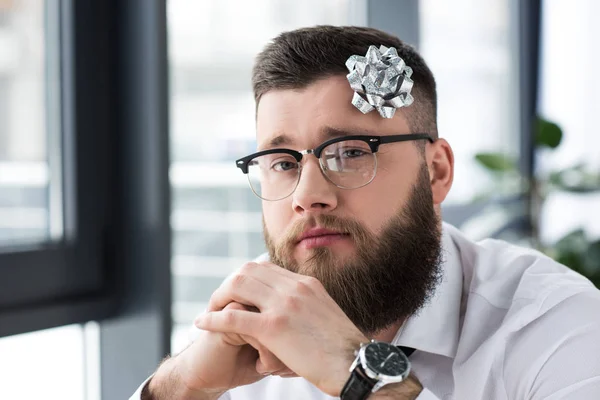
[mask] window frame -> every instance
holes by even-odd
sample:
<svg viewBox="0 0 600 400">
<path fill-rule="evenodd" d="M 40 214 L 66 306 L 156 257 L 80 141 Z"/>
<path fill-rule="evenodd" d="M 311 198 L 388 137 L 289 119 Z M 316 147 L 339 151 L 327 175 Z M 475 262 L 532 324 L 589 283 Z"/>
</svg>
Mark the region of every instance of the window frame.
<svg viewBox="0 0 600 400">
<path fill-rule="evenodd" d="M 59 6 L 61 49 L 61 159 L 64 234 L 62 240 L 49 244 L 0 250 L 0 337 L 93 320 L 99 321 L 100 381 L 101 399 L 127 398 L 170 351 L 171 313 L 171 251 L 169 162 L 166 0 L 99 1 L 91 0 L 45 0 Z"/>
<path fill-rule="evenodd" d="M 45 38 L 48 52 L 47 58 L 58 57 L 60 65 L 60 107 L 47 103 L 49 118 L 61 120 L 57 125 L 48 124 L 49 134 L 56 134 L 49 142 L 49 155 L 55 157 L 59 148 L 60 160 L 52 159 L 48 162 L 53 172 L 60 172 L 60 177 L 54 183 L 62 192 L 62 221 L 63 235 L 59 240 L 42 242 L 36 245 L 5 247 L 0 248 L 0 337 L 95 319 L 102 319 L 114 313 L 114 297 L 108 289 L 110 284 L 106 279 L 109 267 L 107 248 L 111 205 L 109 200 L 111 167 L 109 163 L 110 137 L 106 134 L 113 119 L 110 105 L 106 96 L 93 96 L 102 92 L 103 84 L 110 80 L 110 69 L 102 69 L 108 57 L 98 56 L 100 33 L 81 26 L 75 15 L 84 11 L 69 0 L 47 0 L 45 14 L 57 16 L 59 46 L 48 42 L 55 38 Z M 58 109 L 61 115 L 51 114 Z M 46 24 L 46 32 L 53 29 Z M 90 79 L 90 72 L 98 78 Z M 54 146 L 52 140 L 56 140 L 59 146 Z"/>
</svg>

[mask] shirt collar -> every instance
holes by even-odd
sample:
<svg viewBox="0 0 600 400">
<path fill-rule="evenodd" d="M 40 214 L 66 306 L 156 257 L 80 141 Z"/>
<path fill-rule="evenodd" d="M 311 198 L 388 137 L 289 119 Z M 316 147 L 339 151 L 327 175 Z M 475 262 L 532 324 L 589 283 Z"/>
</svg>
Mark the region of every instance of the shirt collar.
<svg viewBox="0 0 600 400">
<path fill-rule="evenodd" d="M 443 273 L 442 280 L 437 288 L 435 293 L 428 303 L 416 314 L 412 316 L 401 326 L 392 343 L 399 346 L 411 347 L 419 350 L 454 358 L 456 354 L 459 335 L 459 325 L 463 280 L 462 269 L 458 250 L 452 238 L 452 233 L 456 232 L 456 228 L 444 222 L 442 230 L 442 252 L 443 260 L 442 269 Z"/>
</svg>

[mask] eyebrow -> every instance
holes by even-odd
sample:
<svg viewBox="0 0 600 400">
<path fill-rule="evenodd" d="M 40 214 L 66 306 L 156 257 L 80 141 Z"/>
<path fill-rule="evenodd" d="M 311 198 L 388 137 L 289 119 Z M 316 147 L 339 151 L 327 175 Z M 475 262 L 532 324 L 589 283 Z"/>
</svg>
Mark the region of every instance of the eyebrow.
<svg viewBox="0 0 600 400">
<path fill-rule="evenodd" d="M 365 129 L 358 130 L 349 128 L 338 128 L 327 126 L 320 130 L 320 136 L 323 142 L 330 139 L 338 137 L 346 136 L 363 135 L 372 135 L 374 134 Z M 276 136 L 267 142 L 265 147 L 259 146 L 260 150 L 275 148 L 282 146 L 289 146 L 294 144 L 294 140 L 289 136 L 283 133 Z"/>
</svg>

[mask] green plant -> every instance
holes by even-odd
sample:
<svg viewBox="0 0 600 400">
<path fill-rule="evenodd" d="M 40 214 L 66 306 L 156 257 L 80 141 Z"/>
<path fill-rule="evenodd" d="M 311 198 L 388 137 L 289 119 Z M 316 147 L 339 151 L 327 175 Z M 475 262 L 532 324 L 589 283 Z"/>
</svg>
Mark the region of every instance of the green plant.
<svg viewBox="0 0 600 400">
<path fill-rule="evenodd" d="M 600 289 L 600 240 L 591 241 L 587 236 L 583 230 L 579 229 L 568 234 L 555 243 L 554 245 L 545 249 L 545 252 L 554 259 L 587 277 Z"/>
<path fill-rule="evenodd" d="M 546 199 L 551 192 L 559 191 L 580 194 L 585 193 L 600 192 L 600 174 L 590 171 L 582 164 L 574 165 L 568 168 L 543 173 L 536 173 L 534 177 L 528 179 L 520 174 L 516 157 L 509 154 L 490 152 L 476 154 L 475 159 L 478 164 L 494 177 L 494 188 L 478 196 L 477 200 L 486 199 L 492 202 L 496 198 L 510 196 L 527 199 L 527 207 L 514 206 L 504 213 L 505 223 L 517 219 L 527 220 L 529 229 L 528 242 L 554 259 L 589 278 L 600 289 L 600 240 L 590 239 L 581 228 L 569 233 L 554 243 L 544 244 L 539 240 L 538 227 L 540 212 Z M 560 146 L 563 136 L 562 129 L 554 122 L 538 117 L 535 122 L 535 150 L 545 149 L 555 150 Z M 513 238 L 519 235 L 513 232 Z"/>
</svg>

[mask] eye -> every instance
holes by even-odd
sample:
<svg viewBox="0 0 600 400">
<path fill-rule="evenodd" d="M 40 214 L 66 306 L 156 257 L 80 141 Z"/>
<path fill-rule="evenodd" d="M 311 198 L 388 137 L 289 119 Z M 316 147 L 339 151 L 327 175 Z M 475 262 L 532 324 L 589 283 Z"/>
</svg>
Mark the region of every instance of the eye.
<svg viewBox="0 0 600 400">
<path fill-rule="evenodd" d="M 367 154 L 368 153 L 364 150 L 356 148 L 352 148 L 350 149 L 342 149 L 341 153 L 341 157 L 348 158 L 355 158 L 363 156 Z"/>
<path fill-rule="evenodd" d="M 284 172 L 292 170 L 296 168 L 297 168 L 297 162 L 288 160 L 283 160 L 279 161 L 275 161 L 271 166 L 271 170 L 272 169 L 278 172 Z"/>
</svg>

